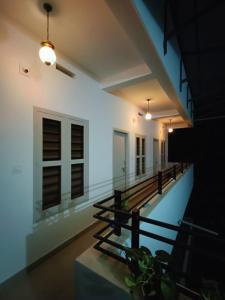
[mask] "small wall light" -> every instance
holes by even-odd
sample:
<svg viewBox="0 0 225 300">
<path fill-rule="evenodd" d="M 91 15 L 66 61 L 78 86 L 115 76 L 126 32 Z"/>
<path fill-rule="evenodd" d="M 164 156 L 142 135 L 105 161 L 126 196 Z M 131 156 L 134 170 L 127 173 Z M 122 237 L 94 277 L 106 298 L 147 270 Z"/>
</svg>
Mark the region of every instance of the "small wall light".
<svg viewBox="0 0 225 300">
<path fill-rule="evenodd" d="M 43 6 L 43 7 L 47 14 L 47 39 L 41 42 L 41 47 L 39 51 L 39 56 L 42 62 L 49 66 L 54 64 L 56 61 L 56 55 L 54 49 L 55 48 L 53 44 L 49 41 L 49 14 L 52 10 L 52 6 L 48 3 L 44 3 Z"/>
<path fill-rule="evenodd" d="M 145 115 L 145 119 L 147 120 L 151 120 L 152 118 L 152 116 L 149 110 L 149 103 L 151 99 L 147 99 L 148 105 L 147 113 Z"/>
<path fill-rule="evenodd" d="M 168 130 L 169 133 L 172 133 L 173 131 L 172 125 L 171 122 L 172 119 L 170 119 L 170 124 Z"/>
</svg>

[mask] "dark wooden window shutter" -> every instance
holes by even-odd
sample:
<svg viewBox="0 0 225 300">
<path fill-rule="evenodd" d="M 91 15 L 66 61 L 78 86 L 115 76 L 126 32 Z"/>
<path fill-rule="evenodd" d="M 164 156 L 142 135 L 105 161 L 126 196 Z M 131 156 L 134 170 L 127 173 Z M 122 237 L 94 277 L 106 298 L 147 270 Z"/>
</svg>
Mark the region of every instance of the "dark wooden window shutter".
<svg viewBox="0 0 225 300">
<path fill-rule="evenodd" d="M 143 137 L 142 142 L 142 155 L 145 155 L 145 139 Z"/>
<path fill-rule="evenodd" d="M 61 200 L 61 167 L 59 166 L 55 166 L 51 167 L 43 167 L 43 200 L 42 205 L 44 210 L 57 205 L 60 204 Z"/>
<path fill-rule="evenodd" d="M 71 159 L 83 159 L 84 157 L 84 127 L 79 125 L 72 124 L 71 127 Z"/>
<path fill-rule="evenodd" d="M 61 158 L 61 123 L 60 121 L 44 118 L 43 119 L 43 161 L 49 161 L 60 160 Z"/>
<path fill-rule="evenodd" d="M 136 155 L 139 156 L 140 154 L 140 139 L 138 136 L 136 139 Z"/>
<path fill-rule="evenodd" d="M 83 195 L 84 193 L 84 168 L 83 163 L 79 164 L 72 164 L 71 167 L 71 197 L 72 199 L 77 198 Z"/>
</svg>

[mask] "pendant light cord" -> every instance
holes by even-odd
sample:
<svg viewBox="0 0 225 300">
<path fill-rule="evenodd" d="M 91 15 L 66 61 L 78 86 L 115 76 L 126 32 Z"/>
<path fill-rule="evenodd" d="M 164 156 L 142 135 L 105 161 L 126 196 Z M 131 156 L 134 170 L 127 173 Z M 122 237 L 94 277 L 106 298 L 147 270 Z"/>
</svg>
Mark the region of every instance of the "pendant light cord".
<svg viewBox="0 0 225 300">
<path fill-rule="evenodd" d="M 49 39 L 49 13 L 47 10 L 47 42 Z"/>
</svg>

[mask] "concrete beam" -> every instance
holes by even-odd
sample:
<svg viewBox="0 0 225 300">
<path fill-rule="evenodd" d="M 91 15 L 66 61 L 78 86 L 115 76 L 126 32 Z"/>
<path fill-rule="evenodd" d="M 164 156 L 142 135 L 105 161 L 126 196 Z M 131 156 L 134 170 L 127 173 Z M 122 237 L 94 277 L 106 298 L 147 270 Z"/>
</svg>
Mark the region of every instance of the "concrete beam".
<svg viewBox="0 0 225 300">
<path fill-rule="evenodd" d="M 146 29 L 139 13 L 135 6 L 135 1 L 129 0 L 125 0 L 121 1 L 117 0 L 106 0 L 107 4 L 118 21 L 124 29 L 130 38 L 134 43 L 141 54 L 145 62 L 151 70 L 154 75 L 158 80 L 170 99 L 172 100 L 181 116 L 188 122 L 191 123 L 191 121 L 184 108 L 169 77 L 151 38 L 148 33 Z"/>
</svg>

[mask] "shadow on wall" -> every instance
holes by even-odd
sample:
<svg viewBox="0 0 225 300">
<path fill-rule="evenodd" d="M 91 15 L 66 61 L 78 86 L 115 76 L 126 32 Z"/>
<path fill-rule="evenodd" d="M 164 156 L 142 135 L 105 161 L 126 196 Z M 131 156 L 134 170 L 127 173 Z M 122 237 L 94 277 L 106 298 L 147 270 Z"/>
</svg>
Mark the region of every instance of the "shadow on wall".
<svg viewBox="0 0 225 300">
<path fill-rule="evenodd" d="M 40 222 L 34 226 L 34 232 L 26 237 L 26 246 L 27 252 L 26 262 L 27 266 L 33 263 L 53 250 L 61 245 L 65 242 L 72 238 L 94 222 L 93 215 L 95 212 L 95 208 L 91 205 L 85 209 L 76 211 L 72 210 L 67 210 L 67 211 L 51 217 L 45 220 Z"/>
</svg>

